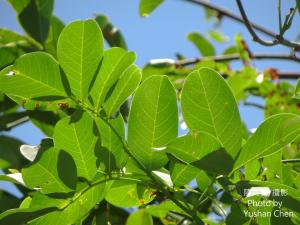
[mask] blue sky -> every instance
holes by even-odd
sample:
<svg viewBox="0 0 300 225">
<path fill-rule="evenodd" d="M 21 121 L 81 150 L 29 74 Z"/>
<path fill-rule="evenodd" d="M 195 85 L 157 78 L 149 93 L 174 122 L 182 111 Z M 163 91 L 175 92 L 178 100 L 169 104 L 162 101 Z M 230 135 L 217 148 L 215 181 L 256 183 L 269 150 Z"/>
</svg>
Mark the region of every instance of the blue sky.
<svg viewBox="0 0 300 225">
<path fill-rule="evenodd" d="M 179 52 L 188 57 L 194 57 L 199 55 L 195 47 L 185 39 L 187 33 L 194 31 L 200 32 L 204 34 L 209 30 L 216 29 L 222 31 L 226 35 L 231 37 L 235 34 L 240 32 L 249 43 L 251 38 L 247 31 L 243 26 L 225 18 L 219 27 L 214 27 L 212 23 L 208 23 L 204 21 L 204 12 L 202 8 L 183 0 L 166 0 L 149 18 L 140 18 L 138 11 L 138 0 L 56 0 L 55 5 L 54 14 L 61 18 L 66 24 L 73 20 L 91 18 L 94 14 L 99 13 L 107 15 L 116 26 L 121 29 L 126 39 L 129 49 L 137 52 L 137 65 L 142 66 L 151 59 L 160 58 L 174 58 L 174 53 Z M 267 27 L 277 33 L 278 28 L 276 0 L 260 1 L 256 0 L 248 1 L 243 0 L 246 9 L 250 19 Z M 0 27 L 4 27 L 12 29 L 21 33 L 23 32 L 17 22 L 15 13 L 10 6 L 4 0 L 0 0 Z M 28 123 L 13 130 L 11 134 L 20 138 L 30 144 L 38 144 L 40 140 L 43 136 L 39 130 Z M 249 128 L 257 127 L 259 123 L 263 120 L 263 113 L 257 109 L 240 107 L 242 118 L 246 121 Z M 277 67 L 285 71 L 300 71 L 300 65 L 295 63 L 272 61 L 255 62 L 256 67 L 262 70 L 272 66 Z M 271 48 L 263 47 L 255 43 L 251 43 L 250 46 L 252 52 L 278 52 L 289 53 L 288 49 L 284 47 L 279 47 Z M 224 7 L 228 8 L 232 11 L 238 13 L 234 0 L 216 0 L 212 2 Z M 287 37 L 292 39 L 296 37 L 299 31 L 300 19 L 297 13 L 294 23 L 294 28 L 287 32 Z M 295 0 L 284 0 L 282 9 L 287 12 L 289 8 L 293 6 Z M 225 47 L 233 43 L 232 39 L 225 45 L 215 44 L 218 53 L 221 53 Z M 241 64 L 235 63 L 235 68 L 239 68 Z M 253 101 L 260 101 L 254 98 Z"/>
</svg>

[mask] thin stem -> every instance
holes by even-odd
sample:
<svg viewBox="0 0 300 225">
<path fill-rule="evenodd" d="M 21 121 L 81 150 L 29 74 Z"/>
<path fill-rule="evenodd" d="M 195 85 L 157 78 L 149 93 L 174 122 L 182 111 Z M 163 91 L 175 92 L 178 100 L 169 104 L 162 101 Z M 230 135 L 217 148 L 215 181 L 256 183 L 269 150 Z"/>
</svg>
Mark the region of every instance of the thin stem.
<svg viewBox="0 0 300 225">
<path fill-rule="evenodd" d="M 101 119 L 107 124 L 118 137 L 121 142 L 126 153 L 133 158 L 133 159 L 146 174 L 153 180 L 156 185 L 157 183 L 157 188 L 163 193 L 178 206 L 184 211 L 193 217 L 193 218 L 198 225 L 204 224 L 202 220 L 197 216 L 197 214 L 187 208 L 175 198 L 172 195 L 169 191 L 165 189 L 165 186 L 159 181 L 156 178 L 150 171 L 145 168 L 143 164 L 138 161 L 130 151 L 127 145 L 123 140 L 122 138 L 112 125 L 105 119 L 103 117 L 97 116 Z"/>
<path fill-rule="evenodd" d="M 278 44 L 278 39 L 275 39 L 271 41 L 266 41 L 260 38 L 256 33 L 251 23 L 248 18 L 243 6 L 241 2 L 241 0 L 236 0 L 239 10 L 243 19 L 244 23 L 246 26 L 254 41 L 255 41 L 261 44 L 261 45 L 268 46 L 273 46 Z"/>
<path fill-rule="evenodd" d="M 292 23 L 296 10 L 296 5 L 295 7 L 290 9 L 289 13 L 286 15 L 284 23 L 282 28 L 282 32 L 280 34 L 282 37 L 283 35 L 290 27 Z"/>
<path fill-rule="evenodd" d="M 299 50 L 300 48 L 300 43 L 289 41 L 284 39 L 282 35 L 276 35 L 276 36 L 273 40 L 269 41 L 266 41 L 260 38 L 256 33 L 253 27 L 251 22 L 249 20 L 242 4 L 241 0 L 236 0 L 238 7 L 244 22 L 248 30 L 252 36 L 253 40 L 265 46 L 274 46 L 278 44 L 281 44 L 290 47 L 294 48 L 295 50 Z M 284 28 L 283 31 L 284 33 Z"/>
<path fill-rule="evenodd" d="M 300 159 L 284 159 L 286 160 L 282 160 L 282 163 L 300 163 Z"/>
<path fill-rule="evenodd" d="M 246 102 L 245 100 L 244 105 L 247 106 L 251 106 L 255 107 L 259 109 L 263 109 L 264 111 L 265 107 L 259 104 L 251 102 Z"/>
<path fill-rule="evenodd" d="M 179 207 L 188 214 L 191 215 L 195 222 L 200 225 L 204 225 L 203 221 L 198 217 L 196 213 L 191 210 L 187 208 L 172 195 L 158 179 L 153 175 L 151 171 L 144 167 L 144 165 L 137 160 L 134 155 L 130 152 L 129 148 L 117 131 L 110 123 L 108 120 L 99 115 L 99 113 L 87 106 L 81 103 L 79 103 L 75 99 L 71 97 L 71 99 L 81 106 L 81 107 L 87 111 L 94 117 L 100 118 L 102 121 L 106 123 L 115 134 L 118 138 L 119 140 L 122 144 L 125 151 L 128 155 L 132 157 L 132 158 L 143 171 L 153 180 L 156 185 L 156 188 L 162 192 L 167 197 L 171 200 Z"/>
<path fill-rule="evenodd" d="M 244 24 L 244 21 L 242 17 L 233 13 L 227 9 L 220 7 L 206 0 L 185 0 L 187 1 L 195 4 L 200 5 L 206 8 L 216 11 L 221 15 L 219 16 L 225 16 L 233 20 L 242 24 Z M 258 24 L 251 22 L 253 28 L 271 37 L 276 38 L 276 33 Z"/>
<path fill-rule="evenodd" d="M 20 125 L 24 123 L 29 121 L 29 117 L 28 116 L 24 116 L 24 117 L 18 119 L 12 122 L 6 124 L 6 129 L 8 130 Z"/>
<path fill-rule="evenodd" d="M 180 60 L 176 62 L 175 61 L 175 65 L 179 67 L 184 66 L 192 65 L 197 63 L 201 61 L 210 60 L 212 60 L 216 62 L 222 62 L 238 60 L 242 60 L 239 54 L 230 54 L 226 55 L 220 55 L 208 57 L 195 58 Z M 271 59 L 282 60 L 287 60 L 294 61 L 300 63 L 300 59 L 295 56 L 296 55 L 288 54 L 282 54 L 262 53 L 256 53 L 251 56 L 252 59 L 257 60 L 267 60 Z"/>
<path fill-rule="evenodd" d="M 206 0 L 185 0 L 187 1 L 195 4 L 200 5 L 218 12 L 220 16 L 225 16 L 234 20 L 240 23 L 245 24 L 244 19 L 240 16 L 233 13 L 226 9 L 220 7 L 211 3 Z M 300 43 L 284 39 L 283 37 L 277 34 L 258 24 L 251 22 L 248 20 L 252 28 L 265 34 L 266 35 L 275 39 L 278 39 L 278 35 L 280 38 L 279 43 L 285 46 L 293 48 L 298 51 L 300 50 Z"/>
<path fill-rule="evenodd" d="M 277 6 L 278 10 L 278 22 L 280 35 L 282 35 L 282 23 L 281 8 L 281 0 L 278 0 L 278 8 Z"/>
</svg>

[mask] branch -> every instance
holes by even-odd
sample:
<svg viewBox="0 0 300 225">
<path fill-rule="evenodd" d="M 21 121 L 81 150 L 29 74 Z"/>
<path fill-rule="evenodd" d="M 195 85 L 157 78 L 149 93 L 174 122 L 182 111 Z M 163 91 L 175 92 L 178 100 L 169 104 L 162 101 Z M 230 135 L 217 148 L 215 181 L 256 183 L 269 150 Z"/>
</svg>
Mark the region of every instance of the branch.
<svg viewBox="0 0 300 225">
<path fill-rule="evenodd" d="M 259 109 L 263 109 L 264 111 L 265 107 L 259 104 L 251 102 L 246 102 L 245 100 L 244 105 L 247 106 L 251 106 L 255 107 Z"/>
<path fill-rule="evenodd" d="M 176 61 L 172 59 L 158 59 L 151 61 L 150 62 L 151 65 L 158 65 L 162 63 L 173 64 L 178 68 L 186 66 L 193 65 L 199 62 L 207 60 L 212 60 L 216 62 L 224 62 L 228 61 L 241 60 L 240 55 L 238 54 L 231 54 L 227 55 L 222 55 L 207 57 L 203 57 L 193 58 Z M 284 54 L 278 54 L 260 53 L 256 53 L 258 54 L 254 54 L 250 57 L 254 60 L 267 60 L 271 59 L 280 60 L 285 60 L 294 61 L 300 63 L 300 59 L 295 56 L 296 55 Z M 300 76 L 300 72 L 287 72 L 278 71 L 277 76 L 282 79 L 298 79 Z M 224 77 L 226 77 L 226 74 L 223 74 Z"/>
<path fill-rule="evenodd" d="M 271 41 L 266 41 L 262 39 L 258 36 L 254 30 L 254 29 L 245 12 L 242 4 L 240 0 L 236 0 L 239 10 L 243 19 L 244 23 L 246 26 L 250 34 L 252 35 L 253 41 L 255 41 L 261 44 L 261 45 L 268 46 L 273 46 L 278 44 L 279 42 L 277 38 L 273 38 L 275 39 Z"/>
<path fill-rule="evenodd" d="M 236 0 L 238 7 L 244 22 L 248 30 L 252 36 L 253 40 L 265 46 L 274 46 L 280 44 L 290 47 L 295 48 L 293 49 L 299 50 L 300 48 L 300 43 L 292 42 L 284 39 L 282 35 L 283 34 L 277 35 L 276 35 L 274 39 L 270 41 L 267 41 L 260 38 L 256 33 L 251 22 L 249 20 L 242 4 L 241 0 Z"/>
<path fill-rule="evenodd" d="M 219 16 L 225 16 L 236 21 L 241 23 L 244 24 L 244 22 L 243 18 L 239 16 L 224 8 L 222 8 L 209 2 L 206 0 L 186 0 L 188 1 L 195 4 L 203 6 L 206 8 L 216 11 L 221 15 Z M 255 23 L 251 22 L 252 26 L 257 30 L 271 37 L 276 38 L 276 33 L 275 33 L 260 25 Z"/>
<path fill-rule="evenodd" d="M 282 163 L 300 163 L 300 159 L 284 159 L 286 160 L 282 160 Z"/>
<path fill-rule="evenodd" d="M 176 63 L 176 66 L 180 67 L 182 66 L 186 66 L 195 64 L 201 61 L 208 60 L 212 60 L 218 62 L 228 61 L 241 60 L 240 55 L 238 54 L 230 54 L 226 55 L 222 55 L 207 57 L 196 58 L 188 59 L 181 60 Z M 262 53 L 259 53 L 251 55 L 251 58 L 255 60 L 267 60 L 272 59 L 281 60 L 285 60 L 294 61 L 300 63 L 300 59 L 295 56 L 296 55 L 286 54 L 280 54 Z"/>
<path fill-rule="evenodd" d="M 220 7 L 209 2 L 205 0 L 185 0 L 187 1 L 204 7 L 218 12 L 220 16 L 225 16 L 231 19 L 240 23 L 245 24 L 244 19 L 240 16 L 233 13 L 226 9 Z M 264 27 L 256 23 L 252 22 L 251 22 L 248 20 L 252 27 L 254 29 L 268 36 L 274 38 L 272 39 L 277 39 L 278 37 L 278 35 L 272 31 L 271 31 Z M 299 51 L 300 48 L 300 44 L 296 42 L 290 41 L 288 41 L 282 38 L 283 39 L 279 40 L 280 44 L 290 47 L 292 47 Z"/>
</svg>

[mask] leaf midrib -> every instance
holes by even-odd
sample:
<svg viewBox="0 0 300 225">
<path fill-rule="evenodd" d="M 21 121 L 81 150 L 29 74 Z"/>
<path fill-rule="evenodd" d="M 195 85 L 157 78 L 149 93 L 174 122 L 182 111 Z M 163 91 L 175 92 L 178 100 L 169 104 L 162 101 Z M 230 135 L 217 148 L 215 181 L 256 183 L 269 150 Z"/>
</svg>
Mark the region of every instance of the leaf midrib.
<svg viewBox="0 0 300 225">
<path fill-rule="evenodd" d="M 204 91 L 204 97 L 207 104 L 210 117 L 212 122 L 212 126 L 215 132 L 215 135 L 219 142 L 221 143 L 222 147 L 224 147 L 223 143 L 220 139 L 217 131 L 214 119 L 211 108 L 210 104 L 207 97 L 207 93 L 205 92 L 207 92 L 202 80 L 201 74 L 198 75 L 198 76 L 202 87 Z"/>
</svg>

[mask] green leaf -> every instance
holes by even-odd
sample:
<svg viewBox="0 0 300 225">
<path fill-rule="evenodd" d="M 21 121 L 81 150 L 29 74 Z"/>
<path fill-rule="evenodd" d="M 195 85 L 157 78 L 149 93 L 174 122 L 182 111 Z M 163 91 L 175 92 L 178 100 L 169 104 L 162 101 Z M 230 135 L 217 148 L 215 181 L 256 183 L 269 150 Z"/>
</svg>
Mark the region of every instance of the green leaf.
<svg viewBox="0 0 300 225">
<path fill-rule="evenodd" d="M 145 225 L 153 225 L 153 221 L 151 216 L 145 209 L 141 209 L 131 214 L 127 220 L 126 225 L 138 225 L 136 224 Z"/>
<path fill-rule="evenodd" d="M 127 52 L 126 50 L 119 48 L 115 47 L 105 51 L 104 54 L 100 69 L 95 80 L 91 93 L 92 101 L 97 111 L 99 111 L 113 85 L 118 81 L 126 69 L 134 62 L 135 58 L 135 52 Z"/>
<path fill-rule="evenodd" d="M 300 131 L 300 117 L 295 114 L 283 113 L 272 116 L 267 119 L 261 124 L 253 135 L 246 143 L 243 147 L 235 164 L 234 169 L 235 170 L 253 160 L 264 156 L 269 155 L 278 151 L 283 147 L 291 142 L 299 135 Z"/>
<path fill-rule="evenodd" d="M 118 181 L 113 181 L 113 182 L 109 189 L 105 198 L 106 200 L 107 201 L 113 205 L 120 207 L 133 207 L 140 206 L 146 204 L 151 201 L 155 195 L 153 195 L 153 191 L 150 189 L 145 187 L 141 184 L 137 184 L 136 182 L 127 180 L 116 180 Z"/>
<path fill-rule="evenodd" d="M 237 105 L 231 89 L 223 78 L 216 72 L 207 68 L 203 68 L 193 72 L 186 78 L 182 92 L 181 100 L 181 104 L 183 117 L 190 131 L 203 131 L 215 136 L 229 154 L 233 157 L 235 157 L 239 150 L 241 145 L 242 135 L 241 131 L 242 127 L 241 121 Z"/>
<path fill-rule="evenodd" d="M 245 165 L 245 179 L 250 180 L 255 180 L 257 177 L 261 169 L 261 165 L 260 161 L 256 160 L 253 160 L 253 161 Z"/>
<path fill-rule="evenodd" d="M 140 14 L 140 16 L 146 17 L 150 15 L 150 13 L 154 10 L 161 4 L 165 1 L 163 0 L 140 0 L 139 10 Z"/>
<path fill-rule="evenodd" d="M 210 38 L 219 43 L 229 42 L 227 41 L 229 41 L 229 37 L 224 35 L 223 33 L 213 30 L 208 31 L 208 34 Z"/>
<path fill-rule="evenodd" d="M 14 10 L 18 13 L 22 12 L 22 11 L 30 2 L 30 0 L 8 0 L 9 3 L 13 6 Z"/>
<path fill-rule="evenodd" d="M 25 208 L 11 209 L 1 214 L 0 215 L 0 225 L 10 225 L 23 224 L 28 222 L 34 219 L 46 214 L 55 210 L 57 208 L 51 207 L 52 208 L 38 207 L 34 207 L 30 208 Z"/>
<path fill-rule="evenodd" d="M 21 169 L 22 166 L 24 166 L 25 162 L 19 151 L 20 146 L 23 144 L 22 141 L 12 137 L 1 135 L 0 136 L 0 157 L 1 159 L 7 161 L 6 168 L 10 168 Z M 3 166 L 1 169 L 5 169 Z"/>
<path fill-rule="evenodd" d="M 177 138 L 170 142 L 167 147 L 166 151 L 182 161 L 186 163 L 191 163 L 195 161 L 199 160 L 207 154 L 219 149 L 221 146 L 217 139 L 215 137 L 208 133 L 202 132 L 196 132 L 194 133 L 185 135 Z"/>
<path fill-rule="evenodd" d="M 264 169 L 264 175 L 268 181 L 273 182 L 277 182 L 282 183 L 283 179 L 284 181 L 283 174 L 283 165 L 281 161 L 282 159 L 282 150 L 278 151 L 273 154 L 267 156 L 263 158 L 263 162 L 262 162 Z M 245 165 L 246 169 L 247 167 L 247 166 L 253 164 L 253 162 L 257 162 L 259 160 L 255 160 Z M 255 180 L 256 177 L 246 177 L 247 180 Z M 249 170 L 251 170 L 250 166 L 249 166 Z M 288 176 L 285 177 L 288 178 Z"/>
<path fill-rule="evenodd" d="M 130 95 L 135 91 L 138 86 L 140 82 L 142 77 L 140 69 L 137 66 L 133 65 L 127 69 L 117 83 L 112 93 L 104 104 L 103 107 L 105 111 L 107 116 L 110 117 L 117 111 Z"/>
<path fill-rule="evenodd" d="M 18 56 L 25 53 L 26 52 L 22 52 L 22 50 L 20 50 L 15 46 L 0 46 L 0 53 L 1 57 L 0 62 L 0 69 L 1 69 L 7 66 L 12 64 Z"/>
<path fill-rule="evenodd" d="M 59 37 L 62 31 L 65 26 L 63 22 L 58 18 L 54 16 L 52 16 L 51 21 L 49 32 L 46 40 L 44 45 L 45 47 L 45 51 L 49 52 L 51 54 L 56 58 L 57 58 L 57 45 Z"/>
<path fill-rule="evenodd" d="M 65 115 L 61 112 L 46 112 L 37 110 L 31 111 L 28 110 L 27 113 L 32 123 L 37 127 L 45 134 L 49 137 L 51 137 L 53 136 L 54 128 L 55 124 Z"/>
<path fill-rule="evenodd" d="M 170 211 L 177 212 L 181 214 L 185 214 L 186 213 L 173 202 L 170 200 L 166 200 L 164 201 L 158 205 L 153 204 L 148 206 L 147 206 L 145 210 L 150 214 L 155 217 L 162 218 L 166 217 L 167 215 Z"/>
<path fill-rule="evenodd" d="M 300 15 L 300 1 L 298 0 L 296 0 L 296 4 Z"/>
<path fill-rule="evenodd" d="M 233 167 L 234 163 L 234 159 L 223 149 L 219 149 L 208 154 L 201 159 L 197 161 L 192 163 L 192 165 L 214 175 L 228 175 L 231 171 Z"/>
<path fill-rule="evenodd" d="M 298 99 L 299 101 L 300 99 L 300 80 L 299 78 L 295 89 L 294 97 Z"/>
<path fill-rule="evenodd" d="M 128 144 L 131 152 L 147 169 L 152 170 L 162 167 L 167 161 L 167 156 L 159 149 L 164 147 L 173 139 L 177 137 L 178 127 L 178 112 L 176 94 L 175 90 L 173 86 L 166 76 L 152 76 L 144 81 L 135 94 L 132 103 L 131 110 L 129 115 L 128 130 Z"/>
<path fill-rule="evenodd" d="M 198 176 L 197 175 L 196 180 L 198 187 L 201 191 L 205 191 L 207 188 L 207 187 L 211 185 L 212 181 L 208 175 L 203 171 L 201 171 L 203 170 L 199 171 Z M 210 192 L 208 193 L 214 193 L 215 191 L 215 189 L 211 186 L 208 191 Z"/>
<path fill-rule="evenodd" d="M 19 199 L 11 194 L 5 191 L 0 190 L 0 200 L 1 198 L 0 207 L 0 213 L 4 212 L 5 211 L 13 208 L 17 208 L 20 204 L 20 199 Z"/>
<path fill-rule="evenodd" d="M 101 148 L 97 153 L 99 156 L 100 167 L 103 171 L 108 172 L 123 168 L 127 160 L 127 156 L 124 150 L 122 140 L 121 142 L 120 137 L 125 143 L 125 129 L 124 120 L 120 114 L 116 119 L 112 119 L 108 121 L 110 123 L 114 130 L 101 119 L 96 119 L 97 126 L 100 134 L 101 142 Z M 114 131 L 118 132 L 116 135 Z"/>
<path fill-rule="evenodd" d="M 88 94 L 89 89 L 92 81 L 94 77 L 103 54 L 103 40 L 102 33 L 97 23 L 93 20 L 87 20 L 85 21 L 76 21 L 69 24 L 64 28 L 60 35 L 58 42 L 57 53 L 59 62 L 67 76 L 72 94 L 80 100 L 82 101 Z"/>
<path fill-rule="evenodd" d="M 250 219 L 246 217 L 244 212 L 240 209 L 240 207 L 237 203 L 233 203 L 231 207 L 231 211 L 227 217 L 226 220 L 226 224 L 229 225 L 236 225 L 236 222 L 239 221 L 239 224 L 243 225 L 247 225 L 250 223 L 245 223 Z"/>
<path fill-rule="evenodd" d="M 105 39 L 111 47 L 120 47 L 124 49 L 127 49 L 127 46 L 124 38 L 120 30 L 113 25 L 109 20 L 109 18 L 104 15 L 97 15 L 95 18 L 96 21 L 99 25 L 102 31 L 103 35 Z"/>
<path fill-rule="evenodd" d="M 4 115 L 8 113 L 16 112 L 17 108 L 18 108 L 17 104 L 8 97 L 2 93 L 0 91 L 0 113 L 1 111 Z"/>
<path fill-rule="evenodd" d="M 189 164 L 184 164 L 176 161 L 176 160 L 172 160 L 170 166 L 170 171 L 171 179 L 174 185 L 178 187 L 185 185 L 192 181 L 197 175 L 199 173 L 199 169 Z"/>
<path fill-rule="evenodd" d="M 199 33 L 195 32 L 194 32 L 187 34 L 187 39 L 193 43 L 197 48 L 202 55 L 203 56 L 214 56 L 215 54 L 215 50 L 212 44 L 204 37 Z"/>
<path fill-rule="evenodd" d="M 21 0 L 23 1 L 15 0 L 8 0 L 17 12 L 19 21 L 22 26 L 27 33 L 36 40 L 41 43 L 45 41 L 48 34 L 50 23 L 51 18 L 54 5 L 54 0 Z"/>
<path fill-rule="evenodd" d="M 253 88 L 257 88 L 258 87 L 258 83 L 256 81 L 257 75 L 257 71 L 253 68 L 248 67 L 244 67 L 241 71 L 241 72 L 233 76 L 231 76 L 227 79 L 228 83 L 232 89 L 233 92 L 237 101 L 239 101 L 247 98 L 247 89 Z"/>
<path fill-rule="evenodd" d="M 66 225 L 75 224 L 79 220 L 84 218 L 92 208 L 104 198 L 106 192 L 107 184 L 103 181 L 98 184 L 84 188 L 78 195 L 75 199 L 68 204 L 62 209 L 49 213 L 39 218 L 28 224 L 33 225 L 50 225 L 57 224 L 57 221 L 59 221 L 59 225 Z"/>
<path fill-rule="evenodd" d="M 26 186 L 32 189 L 35 188 L 40 188 L 41 193 L 45 194 L 54 193 L 66 193 L 71 191 L 75 189 L 77 180 L 76 167 L 74 162 L 72 158 L 66 152 L 60 151 L 56 148 L 49 146 L 42 145 L 38 153 L 40 153 L 32 164 L 26 168 L 22 168 L 22 176 Z"/>
<path fill-rule="evenodd" d="M 43 100 L 51 99 L 52 96 L 54 100 L 66 97 L 58 63 L 56 62 L 54 58 L 46 53 L 40 52 L 35 52 L 26 54 L 17 59 L 17 60 L 13 66 L 8 67 L 0 72 L 0 90 L 4 92 L 5 94 L 23 98 L 27 98 L 31 99 L 33 98 Z"/>
<path fill-rule="evenodd" d="M 92 210 L 88 217 L 84 220 L 82 224 L 87 225 L 106 225 L 107 223 L 107 213 L 106 215 L 107 209 L 107 203 L 105 202 L 101 202 L 101 203 L 97 205 L 97 209 Z M 130 213 L 121 208 L 110 205 L 109 208 L 109 222 L 113 225 L 121 225 L 125 224 L 126 220 L 128 217 Z"/>
<path fill-rule="evenodd" d="M 71 117 L 67 117 L 59 121 L 55 127 L 54 134 L 54 146 L 59 149 L 62 149 L 69 153 L 73 158 L 75 162 L 77 168 L 77 172 L 78 176 L 86 178 L 88 180 L 92 180 L 96 174 L 97 166 L 96 164 L 97 158 L 95 154 L 95 150 L 97 143 L 99 139 L 97 129 L 95 124 L 92 118 L 86 113 L 80 111 L 76 111 Z"/>
<path fill-rule="evenodd" d="M 39 192 L 32 192 L 31 194 L 32 198 L 30 202 L 29 201 L 29 206 L 27 203 L 27 207 L 41 207 L 47 208 L 52 207 L 54 207 L 60 210 L 61 209 L 65 208 L 70 203 L 70 199 L 62 198 L 55 198 L 55 196 L 60 196 L 55 194 L 51 195 L 54 197 L 50 197 L 50 195 L 46 195 L 42 194 Z"/>
</svg>

